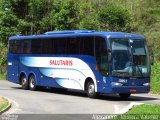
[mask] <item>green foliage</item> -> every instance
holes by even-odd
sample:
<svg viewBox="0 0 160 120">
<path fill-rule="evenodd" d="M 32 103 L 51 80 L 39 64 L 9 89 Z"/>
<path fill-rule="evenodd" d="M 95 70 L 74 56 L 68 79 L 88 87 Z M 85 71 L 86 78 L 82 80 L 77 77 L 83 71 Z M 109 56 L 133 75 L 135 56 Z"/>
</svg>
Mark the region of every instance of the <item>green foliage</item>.
<svg viewBox="0 0 160 120">
<path fill-rule="evenodd" d="M 7 51 L 6 47 L 7 48 L 5 44 L 1 42 L 0 43 L 0 59 L 1 57 L 0 62 L 0 74 L 3 73 L 4 75 L 5 71 L 6 67 L 5 69 L 6 64 L 5 66 L 6 62 L 6 58 L 7 54 L 6 56 Z"/>
<path fill-rule="evenodd" d="M 0 73 L 0 80 L 6 80 L 6 72 L 2 73 Z"/>
<path fill-rule="evenodd" d="M 16 34 L 18 30 L 16 26 L 17 26 L 18 22 L 18 20 L 16 16 L 9 11 L 7 10 L 8 11 L 4 11 L 0 10 L 0 17 L 1 15 L 0 20 L 0 36 L 1 34 L 0 39 L 0 41 L 6 44 L 7 44 L 7 41 L 6 40 L 8 37 L 9 36 Z"/>
<path fill-rule="evenodd" d="M 153 67 L 152 65 L 152 69 L 151 78 L 152 78 L 151 81 L 151 93 L 158 94 L 160 94 L 160 86 L 159 88 L 160 84 L 160 73 L 159 75 L 160 67 L 160 62 L 156 62 L 155 62 Z"/>
<path fill-rule="evenodd" d="M 114 31 L 123 31 L 127 29 L 125 29 L 127 24 L 128 24 L 130 20 L 130 16 L 128 10 L 123 8 L 123 7 L 113 4 L 106 4 L 108 5 L 104 6 L 103 7 L 100 11 L 98 15 L 99 20 L 100 22 L 100 26 L 101 24 L 102 28 Z"/>
<path fill-rule="evenodd" d="M 31 9 L 30 11 L 30 15 L 32 18 L 32 34 L 36 32 L 37 33 L 53 30 L 59 30 L 72 29 L 76 29 L 77 13 L 76 2 L 72 0 L 66 0 L 64 1 L 60 0 L 56 1 L 52 0 L 47 1 L 39 0 L 31 0 L 34 2 L 31 4 L 29 4 Z M 40 2 L 37 2 L 38 1 Z"/>
<path fill-rule="evenodd" d="M 99 30 L 98 20 L 97 17 L 98 17 L 97 14 L 98 16 L 97 12 L 97 8 L 98 10 L 100 6 L 97 6 L 97 3 L 92 1 L 84 0 L 80 1 L 79 0 L 78 11 L 78 15 L 79 13 L 78 20 L 79 24 L 76 26 L 80 29 L 86 29 Z"/>
<path fill-rule="evenodd" d="M 141 120 L 150 119 L 148 118 L 152 119 L 156 119 L 158 120 L 160 111 L 160 106 L 158 105 L 153 105 L 145 104 L 141 104 L 143 105 L 135 106 L 131 109 L 131 110 L 124 114 L 120 115 L 117 115 L 119 116 L 113 118 L 112 120 L 122 120 L 127 119 L 131 120 L 134 119 Z"/>
<path fill-rule="evenodd" d="M 62 1 L 58 4 L 60 4 L 60 6 L 59 10 L 54 13 L 56 14 L 53 14 L 53 19 L 54 19 L 53 23 L 55 27 L 55 30 L 63 30 L 67 29 L 71 30 L 72 29 L 76 29 L 76 24 L 77 12 L 76 5 L 75 1 L 71 0 L 64 0 L 66 1 Z"/>
<path fill-rule="evenodd" d="M 160 106 L 156 105 L 153 105 L 143 104 L 139 106 L 134 106 L 131 111 L 130 111 L 126 114 L 140 114 L 138 115 L 142 114 L 141 115 L 151 114 L 155 114 L 155 115 L 160 113 Z"/>
<path fill-rule="evenodd" d="M 6 60 L 6 52 L 7 54 L 6 50 L 7 52 L 6 47 L 4 44 L 4 43 L 1 42 L 0 45 L 0 51 L 1 49 L 0 54 L 0 59 L 1 57 L 0 61 L 0 65 L 1 65 L 5 64 Z"/>
</svg>

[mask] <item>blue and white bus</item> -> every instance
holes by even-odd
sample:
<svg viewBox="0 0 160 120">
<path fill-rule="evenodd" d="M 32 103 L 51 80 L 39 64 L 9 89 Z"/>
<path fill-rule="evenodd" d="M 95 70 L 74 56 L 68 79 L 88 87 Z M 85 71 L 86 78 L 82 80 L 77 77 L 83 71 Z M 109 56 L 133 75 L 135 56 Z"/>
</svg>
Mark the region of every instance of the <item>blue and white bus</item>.
<svg viewBox="0 0 160 120">
<path fill-rule="evenodd" d="M 8 48 L 7 63 L 7 79 L 10 81 L 21 85 L 23 89 L 27 89 L 34 90 L 39 86 L 72 89 L 81 90 L 87 93 L 89 97 L 94 98 L 100 93 L 106 93 L 119 94 L 119 96 L 123 98 L 127 98 L 133 93 L 148 93 L 150 89 L 150 61 L 145 39 L 143 36 L 135 34 L 120 32 L 100 32 L 92 30 L 70 30 L 65 31 L 59 31 L 47 32 L 43 34 L 39 35 L 33 35 L 27 36 L 19 35 L 13 36 L 9 38 Z"/>
</svg>

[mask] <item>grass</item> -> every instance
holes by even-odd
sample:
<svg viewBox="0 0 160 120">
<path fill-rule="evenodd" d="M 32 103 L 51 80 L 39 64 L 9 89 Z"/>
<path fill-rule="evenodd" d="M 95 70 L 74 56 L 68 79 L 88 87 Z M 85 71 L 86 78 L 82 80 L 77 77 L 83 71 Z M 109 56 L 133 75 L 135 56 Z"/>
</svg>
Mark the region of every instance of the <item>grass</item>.
<svg viewBox="0 0 160 120">
<path fill-rule="evenodd" d="M 143 105 L 135 106 L 128 112 L 126 113 L 129 114 L 140 114 L 138 115 L 145 114 L 160 114 L 160 106 L 158 105 L 153 105 L 145 104 L 141 104 Z"/>
<path fill-rule="evenodd" d="M 156 105 L 141 104 L 143 105 L 135 106 L 131 109 L 131 110 L 124 114 L 118 116 L 112 119 L 113 120 L 126 120 L 126 119 L 130 120 L 135 119 L 139 120 L 140 118 L 140 120 L 144 119 L 153 120 L 151 119 L 159 120 L 160 118 L 160 106 Z"/>
<path fill-rule="evenodd" d="M 160 62 L 155 62 L 153 67 L 152 65 L 151 71 L 152 69 L 151 76 L 151 93 L 156 94 L 160 94 Z"/>
<path fill-rule="evenodd" d="M 0 112 L 5 109 L 8 105 L 9 104 L 8 100 L 4 99 L 5 98 L 0 97 Z"/>
</svg>

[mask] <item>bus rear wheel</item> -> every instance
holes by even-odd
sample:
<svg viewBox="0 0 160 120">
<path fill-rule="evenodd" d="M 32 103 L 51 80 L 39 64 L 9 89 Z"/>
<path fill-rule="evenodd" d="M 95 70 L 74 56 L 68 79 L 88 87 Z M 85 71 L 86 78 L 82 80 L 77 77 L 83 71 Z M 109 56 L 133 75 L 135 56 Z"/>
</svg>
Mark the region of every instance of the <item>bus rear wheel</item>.
<svg viewBox="0 0 160 120">
<path fill-rule="evenodd" d="M 28 88 L 28 81 L 25 75 L 22 75 L 20 79 L 21 81 L 22 89 L 27 90 Z"/>
<path fill-rule="evenodd" d="M 32 75 L 29 77 L 29 89 L 35 91 L 37 89 L 35 77 L 36 76 Z"/>
<path fill-rule="evenodd" d="M 87 85 L 87 93 L 88 97 L 92 98 L 96 98 L 97 97 L 97 93 L 95 91 L 95 87 L 94 83 L 90 81 Z"/>
<path fill-rule="evenodd" d="M 119 95 L 121 99 L 128 99 L 129 98 L 131 94 L 122 94 L 120 93 Z"/>
</svg>

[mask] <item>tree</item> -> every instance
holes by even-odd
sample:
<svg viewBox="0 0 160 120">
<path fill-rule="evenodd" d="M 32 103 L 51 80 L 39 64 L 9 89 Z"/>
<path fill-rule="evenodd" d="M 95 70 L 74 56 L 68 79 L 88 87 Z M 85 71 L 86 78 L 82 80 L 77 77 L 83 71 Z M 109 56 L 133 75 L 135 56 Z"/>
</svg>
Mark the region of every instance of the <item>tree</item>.
<svg viewBox="0 0 160 120">
<path fill-rule="evenodd" d="M 0 43 L 0 51 L 1 49 L 0 54 L 0 73 L 4 73 L 5 71 L 6 57 L 7 49 L 5 48 L 7 48 L 5 44 L 1 42 Z"/>
<path fill-rule="evenodd" d="M 79 13 L 78 18 L 79 25 L 78 23 L 77 25 L 80 30 L 81 29 L 96 29 L 97 31 L 98 27 L 97 14 L 96 10 L 97 12 L 97 8 L 94 7 L 95 3 L 95 1 L 91 0 L 92 1 L 84 0 L 79 0 L 78 3 L 79 1 L 78 10 L 78 15 Z"/>
<path fill-rule="evenodd" d="M 125 31 L 126 29 L 127 24 L 130 22 L 130 15 L 127 9 L 124 8 L 120 6 L 118 6 L 114 4 L 110 3 L 111 4 L 108 4 L 101 9 L 98 14 L 98 17 L 100 25 L 102 28 L 102 29 L 114 31 Z"/>
<path fill-rule="evenodd" d="M 8 37 L 17 33 L 18 33 L 17 25 L 18 23 L 18 18 L 12 13 L 11 6 L 10 2 L 3 1 L 3 3 L 1 0 L 0 4 L 1 8 L 0 6 L 0 41 L 6 44 L 7 44 Z"/>
<path fill-rule="evenodd" d="M 60 5 L 58 10 L 53 13 L 55 14 L 52 14 L 53 23 L 55 27 L 56 30 L 63 30 L 67 29 L 69 30 L 78 28 L 76 27 L 77 21 L 77 14 L 78 16 L 77 12 L 76 3 L 74 0 L 66 0 L 64 1 L 60 1 L 59 4 Z"/>
</svg>

